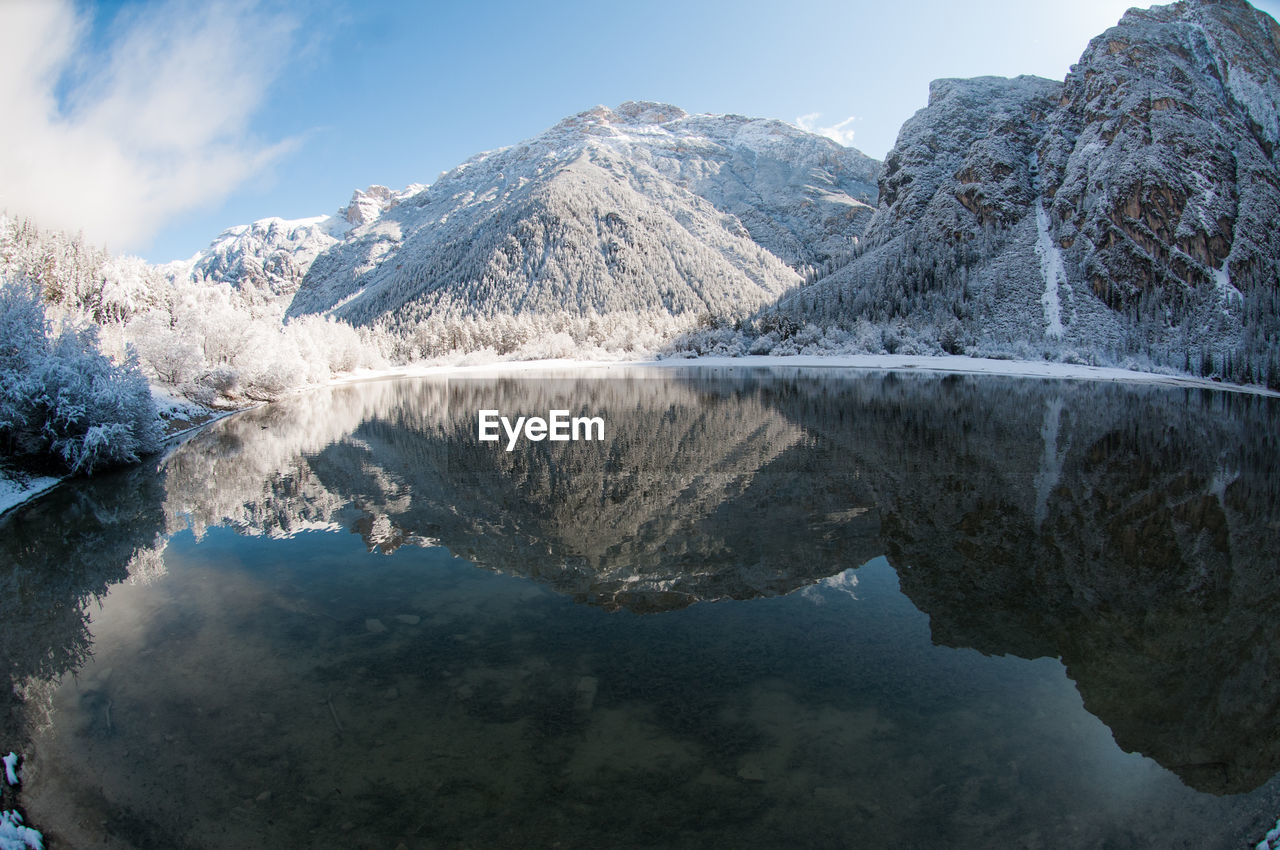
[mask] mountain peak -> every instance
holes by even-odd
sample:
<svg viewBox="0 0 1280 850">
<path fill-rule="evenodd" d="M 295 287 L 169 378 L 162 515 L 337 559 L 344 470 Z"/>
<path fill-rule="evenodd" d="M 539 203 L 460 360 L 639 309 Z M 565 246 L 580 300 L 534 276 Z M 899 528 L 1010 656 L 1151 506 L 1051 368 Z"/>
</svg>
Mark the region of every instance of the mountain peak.
<svg viewBox="0 0 1280 850">
<path fill-rule="evenodd" d="M 1016 77 L 984 76 L 969 78 L 942 78 L 931 81 L 929 85 L 928 106 L 935 106 L 940 100 L 955 97 L 979 103 L 1041 89 L 1047 86 L 1062 86 L 1058 82 L 1032 75 L 1021 75 Z"/>
<path fill-rule="evenodd" d="M 1030 77 L 934 81 L 928 105 L 905 123 L 882 173 L 877 211 L 862 235 L 862 254 L 824 281 L 787 302 L 804 306 L 803 318 L 820 315 L 955 323 L 952 340 L 1019 337 L 1100 350 L 1160 327 L 1169 340 L 1143 350 L 1172 363 L 1190 363 L 1190 351 L 1235 348 L 1233 356 L 1262 363 L 1275 355 L 1244 340 L 1265 338 L 1257 327 L 1275 327 L 1274 292 L 1280 254 L 1280 235 L 1271 224 L 1280 217 L 1280 25 L 1242 0 L 1187 0 L 1126 13 L 1117 25 L 1094 37 L 1062 83 Z"/>
<path fill-rule="evenodd" d="M 728 115 L 691 115 L 673 104 L 630 100 L 613 108 L 598 106 L 566 118 L 547 131 L 518 144 L 477 155 L 441 177 L 409 203 L 399 203 L 381 186 L 355 195 L 346 217 L 356 227 L 315 259 L 287 312 L 292 316 L 323 311 L 361 324 L 385 319 L 407 325 L 424 318 L 566 311 L 575 314 L 643 311 L 673 314 L 706 312 L 739 313 L 764 305 L 801 281 L 806 268 L 852 250 L 851 229 L 870 216 L 879 164 L 857 151 L 775 120 Z"/>
<path fill-rule="evenodd" d="M 423 184 L 414 183 L 400 191 L 394 191 L 385 186 L 374 184 L 363 190 L 355 190 L 348 205 L 339 212 L 350 225 L 363 225 L 375 220 L 402 201 L 425 188 Z"/>
<path fill-rule="evenodd" d="M 687 117 L 688 113 L 676 106 L 664 103 L 648 101 L 626 101 L 613 110 L 614 115 L 625 123 L 632 124 L 661 124 Z"/>
<path fill-rule="evenodd" d="M 608 134 L 608 129 L 616 127 L 654 127 L 687 118 L 689 114 L 675 105 L 648 101 L 626 101 L 613 109 L 600 105 L 562 120 L 553 130 L 577 130 L 592 135 Z"/>
</svg>

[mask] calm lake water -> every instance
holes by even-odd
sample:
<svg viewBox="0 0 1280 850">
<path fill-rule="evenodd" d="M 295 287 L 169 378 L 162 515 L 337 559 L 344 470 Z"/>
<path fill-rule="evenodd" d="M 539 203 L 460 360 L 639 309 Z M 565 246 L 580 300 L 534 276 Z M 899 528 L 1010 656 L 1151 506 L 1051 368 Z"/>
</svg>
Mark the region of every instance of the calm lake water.
<svg viewBox="0 0 1280 850">
<path fill-rule="evenodd" d="M 337 387 L 249 411 L 211 426 L 157 464 L 64 487 L 0 522 L 0 644 L 10 680 L 0 698 L 5 746 L 28 754 L 24 806 L 55 847 L 221 848 L 642 847 L 1242 847 L 1256 843 L 1280 815 L 1280 405 L 1277 400 L 1210 391 L 984 377 L 734 369 L 643 372 L 614 369 L 520 378 L 395 380 Z M 538 416 L 555 407 L 606 417 L 606 442 L 494 444 L 476 441 L 476 411 Z"/>
</svg>

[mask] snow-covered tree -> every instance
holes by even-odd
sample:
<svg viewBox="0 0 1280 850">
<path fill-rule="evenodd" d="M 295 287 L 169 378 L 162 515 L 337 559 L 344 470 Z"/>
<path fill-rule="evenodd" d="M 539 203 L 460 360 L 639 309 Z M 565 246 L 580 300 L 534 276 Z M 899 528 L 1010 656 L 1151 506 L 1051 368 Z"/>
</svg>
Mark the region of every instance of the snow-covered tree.
<svg viewBox="0 0 1280 850">
<path fill-rule="evenodd" d="M 39 292 L 30 281 L 0 281 L 0 447 L 5 455 L 45 463 L 51 456 L 72 472 L 88 474 L 99 468 L 133 462 L 158 447 L 159 433 L 151 391 L 133 355 L 118 365 L 99 350 L 96 326 L 76 327 L 65 323 L 56 332 L 47 319 Z"/>
</svg>

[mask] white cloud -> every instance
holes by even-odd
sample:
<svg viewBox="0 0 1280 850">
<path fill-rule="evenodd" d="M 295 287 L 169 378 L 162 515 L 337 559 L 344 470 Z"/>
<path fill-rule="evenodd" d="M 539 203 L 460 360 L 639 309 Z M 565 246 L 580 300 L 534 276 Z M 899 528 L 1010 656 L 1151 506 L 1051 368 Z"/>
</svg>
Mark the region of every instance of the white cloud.
<svg viewBox="0 0 1280 850">
<path fill-rule="evenodd" d="M 815 112 L 798 117 L 795 122 L 797 126 L 806 131 L 825 136 L 842 145 L 851 146 L 855 133 L 854 129 L 848 129 L 848 125 L 858 120 L 855 116 L 851 116 L 836 124 L 825 127 L 819 126 L 822 113 Z"/>
<path fill-rule="evenodd" d="M 84 232 L 92 242 L 106 242 L 116 249 L 140 246 L 175 214 L 221 199 L 294 144 L 290 140 L 269 145 L 254 138 L 249 124 L 291 48 L 294 22 L 249 2 L 213 3 L 169 2 L 120 13 L 101 43 L 90 42 L 90 19 L 68 0 L 0 2 L 0 185 L 0 209 L 31 217 L 41 226 Z"/>
</svg>

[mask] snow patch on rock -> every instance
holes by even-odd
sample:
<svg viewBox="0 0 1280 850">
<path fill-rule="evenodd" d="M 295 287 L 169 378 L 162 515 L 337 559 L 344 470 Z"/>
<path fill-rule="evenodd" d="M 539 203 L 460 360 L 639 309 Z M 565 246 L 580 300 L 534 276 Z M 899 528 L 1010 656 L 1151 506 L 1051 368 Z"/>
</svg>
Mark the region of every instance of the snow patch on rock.
<svg viewBox="0 0 1280 850">
<path fill-rule="evenodd" d="M 1066 273 L 1062 257 L 1052 237 L 1048 213 L 1045 209 L 1042 199 L 1036 198 L 1036 214 L 1038 237 L 1036 252 L 1039 257 L 1044 284 L 1044 292 L 1040 299 L 1044 309 L 1045 337 L 1059 339 L 1065 334 L 1061 316 L 1061 305 L 1058 288 L 1067 285 Z"/>
</svg>

